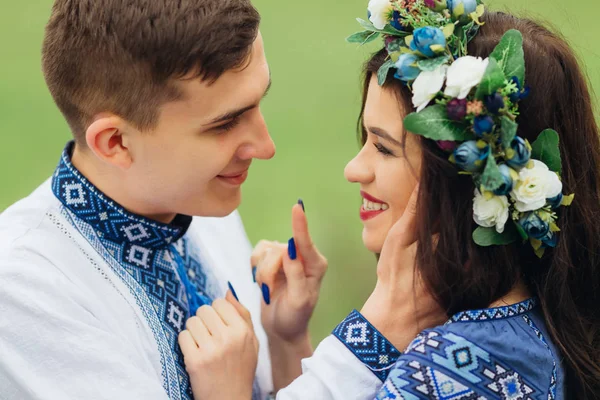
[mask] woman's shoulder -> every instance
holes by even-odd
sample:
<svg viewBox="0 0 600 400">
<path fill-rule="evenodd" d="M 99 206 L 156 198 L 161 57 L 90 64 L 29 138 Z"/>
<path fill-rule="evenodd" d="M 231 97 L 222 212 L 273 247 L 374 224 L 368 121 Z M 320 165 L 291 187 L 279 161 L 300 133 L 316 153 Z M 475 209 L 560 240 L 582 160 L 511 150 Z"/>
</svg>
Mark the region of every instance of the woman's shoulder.
<svg viewBox="0 0 600 400">
<path fill-rule="evenodd" d="M 473 399 L 498 398 L 541 399 L 556 399 L 559 364 L 555 349 L 549 341 L 536 303 L 533 299 L 510 306 L 462 312 L 452 317 L 445 325 L 424 331 L 410 344 L 390 373 L 379 398 L 386 399 L 398 394 L 407 399 L 432 398 Z"/>
</svg>

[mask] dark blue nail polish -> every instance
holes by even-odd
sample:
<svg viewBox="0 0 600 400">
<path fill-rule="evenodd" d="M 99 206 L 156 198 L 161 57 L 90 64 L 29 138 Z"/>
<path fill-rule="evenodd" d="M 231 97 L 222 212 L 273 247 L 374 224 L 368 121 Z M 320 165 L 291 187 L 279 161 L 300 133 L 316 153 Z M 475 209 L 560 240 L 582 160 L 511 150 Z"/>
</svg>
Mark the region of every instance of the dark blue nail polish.
<svg viewBox="0 0 600 400">
<path fill-rule="evenodd" d="M 302 208 L 305 213 L 305 207 L 304 203 L 302 199 L 299 199 L 298 202 L 299 206 L 300 204 Z"/>
<path fill-rule="evenodd" d="M 294 238 L 291 238 L 288 242 L 288 254 L 291 260 L 296 260 L 297 256 L 296 247 Z"/>
<path fill-rule="evenodd" d="M 262 290 L 263 298 L 266 304 L 269 305 L 270 303 L 270 292 L 269 287 L 265 284 L 263 282 L 262 286 Z"/>
<path fill-rule="evenodd" d="M 228 282 L 228 285 L 229 289 L 232 293 L 236 300 L 239 302 L 239 299 L 235 290 L 230 282 Z"/>
<path fill-rule="evenodd" d="M 252 267 L 252 272 L 253 282 L 256 283 L 256 279 L 257 267 L 253 266 L 255 267 Z"/>
</svg>

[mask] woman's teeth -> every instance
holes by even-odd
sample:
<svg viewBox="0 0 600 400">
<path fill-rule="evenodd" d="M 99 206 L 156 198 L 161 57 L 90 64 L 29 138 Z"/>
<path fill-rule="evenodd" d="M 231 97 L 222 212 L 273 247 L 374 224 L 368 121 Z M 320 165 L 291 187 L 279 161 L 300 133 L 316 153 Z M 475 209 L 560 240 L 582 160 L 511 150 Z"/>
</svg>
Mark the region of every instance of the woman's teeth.
<svg viewBox="0 0 600 400">
<path fill-rule="evenodd" d="M 365 199 L 363 199 L 363 207 L 365 211 L 380 211 L 380 210 L 384 211 L 390 208 L 388 205 L 384 203 L 378 203 L 369 201 Z"/>
</svg>

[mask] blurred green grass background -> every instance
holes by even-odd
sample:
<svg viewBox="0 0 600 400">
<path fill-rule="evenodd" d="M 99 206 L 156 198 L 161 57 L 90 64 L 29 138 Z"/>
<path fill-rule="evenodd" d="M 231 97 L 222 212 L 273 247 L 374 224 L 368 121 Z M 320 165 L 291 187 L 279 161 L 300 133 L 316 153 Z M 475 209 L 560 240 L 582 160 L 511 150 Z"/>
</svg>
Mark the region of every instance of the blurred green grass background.
<svg viewBox="0 0 600 400">
<path fill-rule="evenodd" d="M 375 258 L 363 248 L 358 210 L 360 200 L 357 186 L 347 183 L 343 176 L 343 167 L 357 152 L 356 119 L 360 103 L 359 76 L 362 62 L 380 43 L 361 49 L 344 42 L 346 36 L 359 30 L 355 17 L 365 18 L 367 0 L 336 1 L 329 3 L 318 0 L 291 1 L 254 0 L 263 18 L 262 31 L 273 78 L 273 87 L 262 108 L 278 150 L 274 160 L 254 163 L 249 180 L 244 187 L 244 199 L 240 210 L 252 243 L 264 238 L 285 241 L 291 236 L 290 209 L 299 197 L 304 199 L 313 239 L 329 260 L 330 266 L 311 328 L 315 343 L 320 340 L 353 308 L 360 308 L 375 283 Z M 71 137 L 68 129 L 47 91 L 40 68 L 40 51 L 43 32 L 53 0 L 29 0 L 25 2 L 0 1 L 0 211 L 28 194 L 52 173 L 64 144 Z M 600 6 L 599 0 L 580 0 L 568 3 L 563 0 L 487 0 L 491 9 L 507 11 L 548 22 L 564 34 L 575 48 L 586 68 L 593 88 L 600 88 L 600 53 L 597 47 L 600 28 L 597 17 Z"/>
</svg>

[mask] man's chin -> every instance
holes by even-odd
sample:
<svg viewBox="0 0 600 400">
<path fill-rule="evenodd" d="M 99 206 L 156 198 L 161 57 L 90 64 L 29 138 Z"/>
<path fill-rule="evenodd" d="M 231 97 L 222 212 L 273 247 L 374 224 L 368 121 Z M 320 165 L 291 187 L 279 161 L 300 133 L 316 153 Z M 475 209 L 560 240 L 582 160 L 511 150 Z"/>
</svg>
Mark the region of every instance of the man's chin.
<svg viewBox="0 0 600 400">
<path fill-rule="evenodd" d="M 204 203 L 202 207 L 195 210 L 190 215 L 201 217 L 225 217 L 229 215 L 235 211 L 239 206 L 241 202 L 241 195 L 236 195 L 238 196 L 231 197 L 224 200 L 218 200 L 216 199 L 208 203 Z"/>
</svg>

